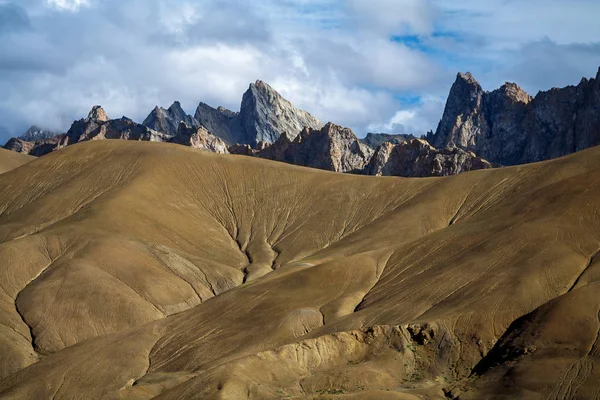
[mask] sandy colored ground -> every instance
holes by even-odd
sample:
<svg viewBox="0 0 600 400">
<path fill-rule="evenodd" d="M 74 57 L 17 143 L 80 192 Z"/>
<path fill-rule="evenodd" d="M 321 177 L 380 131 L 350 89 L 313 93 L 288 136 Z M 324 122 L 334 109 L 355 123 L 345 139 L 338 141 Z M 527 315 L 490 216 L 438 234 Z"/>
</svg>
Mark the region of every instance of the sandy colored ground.
<svg viewBox="0 0 600 400">
<path fill-rule="evenodd" d="M 1 148 L 0 149 L 0 175 L 6 172 L 16 168 L 26 163 L 35 159 L 35 157 L 30 156 L 18 153 Z"/>
<path fill-rule="evenodd" d="M 0 176 L 0 397 L 23 399 L 414 399 L 426 398 L 567 399 L 600 399 L 600 256 L 600 148 L 590 149 L 561 159 L 525 166 L 473 172 L 446 178 L 409 179 L 354 176 L 297 167 L 249 157 L 216 155 L 176 145 L 106 140 L 72 145 Z"/>
</svg>

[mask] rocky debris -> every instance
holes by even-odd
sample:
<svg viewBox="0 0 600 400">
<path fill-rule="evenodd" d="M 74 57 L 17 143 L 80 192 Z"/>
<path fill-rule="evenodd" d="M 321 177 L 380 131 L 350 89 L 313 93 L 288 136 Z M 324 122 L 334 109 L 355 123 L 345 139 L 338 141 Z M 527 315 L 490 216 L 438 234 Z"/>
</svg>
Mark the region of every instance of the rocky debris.
<svg viewBox="0 0 600 400">
<path fill-rule="evenodd" d="M 229 152 L 226 145 L 222 140 L 211 133 L 203 127 L 193 127 L 188 125 L 184 122 L 181 122 L 178 128 L 177 134 L 173 138 L 169 140 L 172 143 L 176 143 L 194 148 L 221 154 L 228 154 Z"/>
<path fill-rule="evenodd" d="M 484 91 L 471 74 L 459 74 L 450 92 L 444 113 L 436 132 L 431 138 L 432 144 L 439 148 L 451 148 L 455 146 L 465 150 L 472 151 L 489 161 L 505 165 L 514 165 L 545 160 L 562 156 L 596 145 L 600 143 L 600 69 L 595 79 L 582 79 L 579 85 L 553 89 L 538 93 L 534 99 L 513 83 L 507 83 L 500 88 L 491 92 Z"/>
<path fill-rule="evenodd" d="M 398 144 L 403 143 L 416 138 L 416 137 L 410 134 L 397 134 L 375 133 L 368 133 L 364 139 L 360 139 L 362 143 L 370 147 L 375 150 L 384 143 L 388 142 L 394 144 Z"/>
<path fill-rule="evenodd" d="M 394 145 L 390 143 L 385 143 L 378 148 L 365 169 L 365 173 L 369 175 L 386 176 L 421 177 L 454 175 L 463 172 L 474 170 L 492 168 L 492 164 L 470 152 L 458 148 L 438 150 L 423 139 L 414 139 L 405 143 Z"/>
<path fill-rule="evenodd" d="M 23 141 L 28 142 L 35 142 L 41 140 L 52 138 L 58 135 L 58 133 L 45 129 L 35 125 L 33 125 L 21 136 L 17 138 Z"/>
<path fill-rule="evenodd" d="M 280 137 L 282 133 L 287 132 L 293 139 L 305 127 L 319 129 L 323 126 L 317 119 L 305 111 L 299 110 L 267 84 L 257 79 L 243 95 L 240 112 L 236 113 L 221 107 L 215 109 L 202 102 L 196 111 L 195 117 L 198 122 L 230 145 L 238 143 L 255 146 L 260 142 L 273 143 Z"/>
<path fill-rule="evenodd" d="M 151 129 L 168 135 L 172 137 L 176 135 L 181 121 L 191 127 L 197 127 L 201 125 L 195 118 L 185 113 L 178 101 L 176 101 L 167 109 L 157 106 L 141 124 Z"/>
<path fill-rule="evenodd" d="M 369 147 L 361 143 L 351 129 L 345 128 L 330 122 L 321 129 L 305 128 L 295 137 L 287 133 L 281 135 L 277 141 L 270 146 L 255 152 L 255 156 L 297 165 L 310 167 L 338 172 L 360 172 L 368 163 L 373 153 Z"/>
</svg>

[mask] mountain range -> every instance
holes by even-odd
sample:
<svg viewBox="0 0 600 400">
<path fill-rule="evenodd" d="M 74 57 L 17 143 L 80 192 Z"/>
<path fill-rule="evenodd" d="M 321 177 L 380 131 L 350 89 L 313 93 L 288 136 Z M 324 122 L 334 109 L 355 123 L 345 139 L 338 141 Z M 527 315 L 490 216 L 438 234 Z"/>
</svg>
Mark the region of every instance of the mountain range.
<svg viewBox="0 0 600 400">
<path fill-rule="evenodd" d="M 579 85 L 542 92 L 532 97 L 514 83 L 507 83 L 493 92 L 486 92 L 470 73 L 459 73 L 450 91 L 444 112 L 436 131 L 418 139 L 411 135 L 368 134 L 362 141 L 349 129 L 330 123 L 324 125 L 307 112 L 296 108 L 266 83 L 259 80 L 252 84 L 243 95 L 239 113 L 221 107 L 215 108 L 201 102 L 193 116 L 186 114 L 177 100 L 167 109 L 157 106 L 140 125 L 125 117 L 111 121 L 99 105 L 94 107 L 87 118 L 75 122 L 66 134 L 55 135 L 33 126 L 23 137 L 10 139 L 4 148 L 25 154 L 40 156 L 77 142 L 98 139 L 120 139 L 171 142 L 218 152 L 240 154 L 332 171 L 373 175 L 416 177 L 451 175 L 471 170 L 521 164 L 551 159 L 600 144 L 600 69 L 596 78 L 582 80 Z"/>
<path fill-rule="evenodd" d="M 34 127 L 25 137 L 13 138 L 0 153 L 0 399 L 391 400 L 496 400 L 599 399 L 600 390 L 600 146 L 593 146 L 598 138 L 599 77 L 531 97 L 513 83 L 491 92 L 484 92 L 471 74 L 458 74 L 437 130 L 422 138 L 374 133 L 361 140 L 349 129 L 330 122 L 323 125 L 293 106 L 264 83 L 251 84 L 239 113 L 201 104 L 194 116 L 186 114 L 177 102 L 167 109 L 156 107 L 141 125 L 125 117 L 112 120 L 99 105 L 59 136 Z"/>
</svg>

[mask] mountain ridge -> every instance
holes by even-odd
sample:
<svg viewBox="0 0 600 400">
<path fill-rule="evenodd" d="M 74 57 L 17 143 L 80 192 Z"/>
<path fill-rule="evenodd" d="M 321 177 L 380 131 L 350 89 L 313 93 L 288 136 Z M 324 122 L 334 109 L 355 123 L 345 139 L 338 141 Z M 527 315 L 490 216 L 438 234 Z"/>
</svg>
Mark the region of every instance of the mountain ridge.
<svg viewBox="0 0 600 400">
<path fill-rule="evenodd" d="M 504 165 L 514 165 L 546 160 L 569 154 L 596 145 L 600 142 L 600 68 L 595 78 L 583 78 L 578 85 L 541 91 L 533 98 L 515 84 L 507 83 L 500 88 L 490 92 L 484 90 L 470 73 L 458 75 L 451 89 L 442 118 L 435 133 L 428 138 L 435 147 L 442 148 L 459 147 L 464 150 L 471 151 L 492 162 Z"/>
<path fill-rule="evenodd" d="M 322 131 L 323 125 L 308 113 L 296 108 L 265 82 L 258 80 L 250 85 L 242 98 L 240 113 L 221 107 L 215 108 L 200 102 L 194 116 L 186 114 L 177 100 L 167 109 L 156 106 L 141 126 L 126 118 L 109 121 L 88 116 L 87 122 L 76 121 L 67 134 L 37 140 L 33 143 L 16 137 L 8 141 L 5 148 L 31 155 L 40 156 L 78 141 L 102 138 L 117 138 L 133 140 L 168 141 L 189 146 L 189 139 L 175 138 L 182 122 L 190 127 L 202 130 L 196 142 L 207 151 L 229 152 L 343 172 L 405 176 L 429 176 L 454 174 L 473 169 L 522 164 L 559 157 L 600 143 L 600 68 L 596 78 L 582 79 L 580 85 L 541 91 L 533 98 L 514 83 L 508 82 L 493 91 L 485 91 L 471 73 L 459 73 L 450 91 L 443 115 L 435 133 L 431 132 L 424 137 L 435 149 L 426 146 L 411 135 L 370 134 L 359 140 L 355 134 L 339 135 L 345 128 L 333 124 L 336 128 Z M 322 142 L 308 132 L 325 132 Z M 301 133 L 312 140 L 294 142 Z M 344 166 L 339 165 L 341 159 L 355 160 Z M 210 135 L 220 138 L 228 148 L 217 142 Z M 96 119 L 100 125 L 89 125 Z M 78 139 L 74 133 L 82 129 Z M 195 133 L 185 134 L 191 138 Z"/>
</svg>

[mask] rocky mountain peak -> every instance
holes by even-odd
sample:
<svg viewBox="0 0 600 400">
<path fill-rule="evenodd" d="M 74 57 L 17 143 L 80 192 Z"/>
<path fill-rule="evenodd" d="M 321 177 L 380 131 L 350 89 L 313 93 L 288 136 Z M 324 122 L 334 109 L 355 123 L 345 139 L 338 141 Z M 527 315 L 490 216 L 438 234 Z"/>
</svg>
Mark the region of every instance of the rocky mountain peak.
<svg viewBox="0 0 600 400">
<path fill-rule="evenodd" d="M 157 105 L 141 124 L 153 130 L 167 135 L 170 137 L 176 136 L 180 122 L 185 122 L 188 126 L 196 127 L 200 125 L 193 117 L 185 113 L 179 101 L 175 101 L 167 110 Z"/>
<path fill-rule="evenodd" d="M 519 86 L 515 83 L 507 82 L 499 89 L 505 96 L 513 101 L 528 104 L 533 98 Z"/>
<path fill-rule="evenodd" d="M 466 74 L 459 73 L 450 91 L 441 121 L 438 126 L 437 132 L 441 132 L 441 134 L 436 134 L 433 139 L 433 146 L 440 148 L 457 146 L 463 148 L 470 148 L 475 145 L 474 131 L 471 127 L 480 125 L 485 123 L 479 111 L 482 106 L 484 91 L 480 85 L 468 71 Z"/>
<path fill-rule="evenodd" d="M 256 80 L 255 83 L 250 85 L 251 89 L 253 84 L 258 90 L 259 90 L 272 92 L 277 94 L 277 92 L 269 85 L 265 82 L 261 80 Z"/>
<path fill-rule="evenodd" d="M 95 105 L 91 110 L 88 115 L 88 120 L 90 120 L 98 122 L 105 122 L 109 121 L 109 118 L 103 108 L 99 105 Z"/>
<path fill-rule="evenodd" d="M 305 127 L 310 127 L 314 129 L 319 129 L 323 126 L 317 119 L 305 111 L 297 109 L 288 101 L 267 84 L 261 81 L 257 81 L 244 93 L 239 116 L 243 133 L 247 143 L 254 145 L 260 141 L 275 142 L 284 131 L 294 138 Z"/>
<path fill-rule="evenodd" d="M 36 125 L 33 125 L 21 136 L 17 138 L 24 141 L 34 142 L 40 140 L 51 138 L 58 135 L 58 133 L 40 127 Z"/>
<path fill-rule="evenodd" d="M 473 76 L 470 72 L 465 73 L 458 73 L 457 77 L 451 89 L 449 97 L 457 98 L 460 96 L 467 100 L 474 100 L 474 96 L 479 94 L 484 91 L 479 83 Z"/>
<path fill-rule="evenodd" d="M 579 85 L 556 88 L 540 92 L 533 98 L 514 83 L 508 83 L 491 92 L 484 92 L 478 84 L 466 75 L 459 74 L 459 77 L 451 89 L 442 119 L 435 134 L 432 138 L 432 143 L 438 148 L 449 148 L 458 147 L 464 150 L 471 151 L 492 162 L 504 165 L 513 165 L 545 160 L 558 157 L 600 144 L 600 117 L 597 111 L 600 107 L 600 86 L 595 79 L 582 79 Z M 600 77 L 600 69 L 596 77 Z"/>
<path fill-rule="evenodd" d="M 181 103 L 178 101 L 174 101 L 172 105 L 169 108 L 169 110 L 182 110 Z"/>
<path fill-rule="evenodd" d="M 474 84 L 479 85 L 478 81 L 475 79 L 471 72 L 461 73 L 459 72 L 457 75 L 456 82 L 464 82 L 470 84 Z"/>
<path fill-rule="evenodd" d="M 291 138 L 295 138 L 302 129 L 307 126 L 315 129 L 319 129 L 323 126 L 317 119 L 305 111 L 296 108 L 269 85 L 263 81 L 259 80 L 250 84 L 243 96 L 239 112 L 234 112 L 223 107 L 214 108 L 202 102 L 197 107 L 195 119 L 203 126 L 230 145 L 237 144 L 247 144 L 255 148 L 258 142 L 275 143 L 282 133 L 286 132 Z"/>
</svg>

